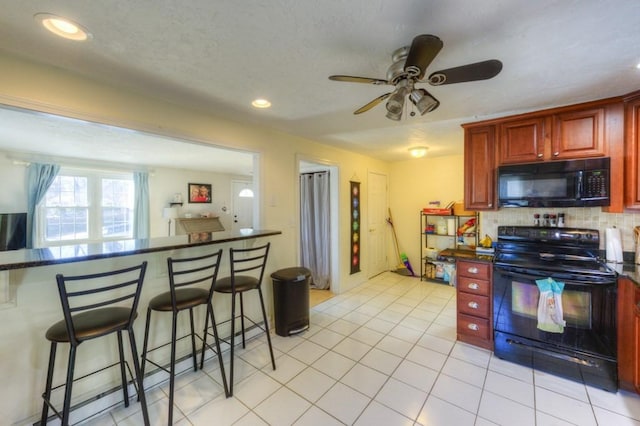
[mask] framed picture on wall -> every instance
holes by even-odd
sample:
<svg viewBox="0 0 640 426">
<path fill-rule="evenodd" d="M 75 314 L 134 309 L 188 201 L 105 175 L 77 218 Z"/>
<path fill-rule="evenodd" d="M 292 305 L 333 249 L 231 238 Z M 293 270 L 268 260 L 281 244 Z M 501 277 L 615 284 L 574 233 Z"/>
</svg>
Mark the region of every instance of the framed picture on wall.
<svg viewBox="0 0 640 426">
<path fill-rule="evenodd" d="M 212 188 L 211 184 L 193 183 L 189 183 L 188 185 L 189 203 L 211 203 L 212 195 Z"/>
</svg>

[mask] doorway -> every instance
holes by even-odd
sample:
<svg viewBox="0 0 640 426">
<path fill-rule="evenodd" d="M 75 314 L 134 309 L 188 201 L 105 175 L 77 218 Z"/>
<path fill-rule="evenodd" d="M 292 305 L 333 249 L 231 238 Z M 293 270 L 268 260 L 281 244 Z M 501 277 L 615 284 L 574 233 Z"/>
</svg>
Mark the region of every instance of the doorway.
<svg viewBox="0 0 640 426">
<path fill-rule="evenodd" d="M 253 222 L 254 200 L 255 196 L 252 182 L 248 180 L 232 180 L 231 184 L 232 190 L 232 231 L 239 232 L 244 229 L 253 229 Z"/>
<path fill-rule="evenodd" d="M 338 217 L 338 184 L 339 180 L 338 167 L 335 165 L 316 160 L 298 158 L 298 165 L 299 229 L 298 236 L 299 248 L 298 252 L 301 265 L 313 270 L 310 266 L 305 264 L 303 259 L 308 251 L 316 248 L 311 246 L 313 242 L 304 236 L 303 230 L 309 217 L 302 214 L 308 206 L 309 201 L 304 199 L 301 189 L 300 178 L 303 174 L 316 173 L 323 173 L 328 179 L 328 200 L 329 208 L 322 211 L 321 221 L 327 221 L 327 234 L 322 238 L 326 244 L 325 256 L 323 260 L 328 266 L 326 286 L 328 290 L 316 290 L 312 287 L 311 291 L 330 292 L 337 295 L 340 291 L 338 253 L 339 255 L 339 244 L 338 232 L 339 228 Z M 326 300 L 326 294 L 312 296 L 312 300 Z"/>
<path fill-rule="evenodd" d="M 370 171 L 368 174 L 368 224 L 368 273 L 368 277 L 370 278 L 388 270 L 387 247 L 387 237 L 386 239 L 388 225 L 387 220 L 388 205 L 387 200 L 388 196 L 387 189 L 387 175 Z"/>
</svg>

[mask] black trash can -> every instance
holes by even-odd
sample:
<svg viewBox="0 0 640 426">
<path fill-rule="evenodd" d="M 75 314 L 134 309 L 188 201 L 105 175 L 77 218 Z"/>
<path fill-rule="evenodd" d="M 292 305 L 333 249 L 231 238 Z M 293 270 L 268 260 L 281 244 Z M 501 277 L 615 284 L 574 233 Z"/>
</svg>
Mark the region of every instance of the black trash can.
<svg viewBox="0 0 640 426">
<path fill-rule="evenodd" d="M 274 313 L 276 334 L 283 336 L 288 336 L 302 332 L 309 328 L 309 285 L 311 274 L 309 269 L 302 267 L 292 267 L 279 270 L 272 273 L 273 287 Z"/>
</svg>

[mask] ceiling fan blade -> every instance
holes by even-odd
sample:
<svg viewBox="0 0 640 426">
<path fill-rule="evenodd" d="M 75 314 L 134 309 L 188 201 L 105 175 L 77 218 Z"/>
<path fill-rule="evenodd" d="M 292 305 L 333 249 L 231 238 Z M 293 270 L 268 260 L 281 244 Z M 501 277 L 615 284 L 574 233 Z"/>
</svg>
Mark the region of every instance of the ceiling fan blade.
<svg viewBox="0 0 640 426">
<path fill-rule="evenodd" d="M 377 85 L 391 84 L 386 80 L 379 79 L 364 77 L 351 76 L 343 75 L 333 75 L 328 78 L 334 81 L 351 82 L 358 83 L 367 83 Z"/>
<path fill-rule="evenodd" d="M 419 79 L 423 78 L 427 68 L 442 48 L 443 44 L 442 40 L 436 36 L 426 34 L 428 35 L 419 35 L 414 38 L 410 47 L 404 67 L 405 72 Z"/>
<path fill-rule="evenodd" d="M 489 79 L 495 77 L 502 69 L 502 63 L 498 60 L 493 59 L 484 61 L 433 72 L 428 78 L 428 83 L 435 86 L 449 84 Z"/>
<path fill-rule="evenodd" d="M 392 94 L 391 93 L 391 92 L 380 96 L 374 99 L 365 105 L 353 112 L 355 113 L 352 114 L 359 114 L 367 111 L 371 109 L 376 106 L 383 101 Z"/>
</svg>

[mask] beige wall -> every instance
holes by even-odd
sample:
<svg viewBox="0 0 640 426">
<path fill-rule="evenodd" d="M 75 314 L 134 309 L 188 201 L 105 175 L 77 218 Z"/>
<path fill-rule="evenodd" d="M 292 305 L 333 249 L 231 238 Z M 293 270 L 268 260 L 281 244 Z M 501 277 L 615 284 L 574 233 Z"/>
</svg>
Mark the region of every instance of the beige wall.
<svg viewBox="0 0 640 426">
<path fill-rule="evenodd" d="M 345 292 L 368 278 L 366 255 L 362 259 L 362 272 L 349 276 L 349 178 L 354 175 L 364 177 L 370 169 L 387 174 L 389 167 L 387 163 L 289 135 L 243 123 L 222 120 L 202 112 L 141 96 L 53 68 L 41 66 L 12 57 L 0 55 L 0 103 L 124 127 L 255 152 L 260 154 L 259 168 L 261 228 L 282 230 L 282 235 L 271 238 L 273 245 L 269 271 L 298 264 L 298 223 L 297 158 L 321 160 L 337 166 L 339 170 L 339 281 L 333 287 Z M 38 321 L 29 321 L 17 331 L 5 326 L 0 331 L 0 363 L 3 369 L 12 368 L 12 376 L 3 375 L 3 386 L 0 390 L 0 419 L 9 424 L 21 421 L 36 414 L 40 407 L 39 396 L 43 390 L 44 366 L 48 350 L 44 335 L 47 326 L 59 316 L 53 281 L 54 268 L 47 267 L 24 273 L 11 273 L 17 306 L 0 311 L 3 324 L 24 321 L 25 312 L 40 311 L 31 299 L 53 304 L 37 316 Z M 366 181 L 362 181 L 362 222 L 367 223 Z M 366 234 L 363 233 L 363 247 L 366 254 Z M 30 340 L 27 346 L 19 344 L 24 338 Z M 52 285 L 44 292 L 38 287 Z M 268 293 L 266 297 L 270 301 L 270 286 L 266 286 Z M 36 274 L 37 281 L 28 279 Z M 43 298 L 37 292 L 51 296 Z M 71 263 L 66 269 L 74 270 Z"/>
<path fill-rule="evenodd" d="M 420 250 L 421 238 L 420 211 L 431 201 L 440 201 L 443 207 L 452 201 L 459 201 L 463 199 L 463 155 L 415 159 L 390 164 L 390 178 L 389 196 L 392 213 L 401 251 L 406 253 L 415 271 L 419 275 L 420 265 Z M 392 248 L 390 266 L 396 266 L 397 261 L 394 248 Z"/>
</svg>

